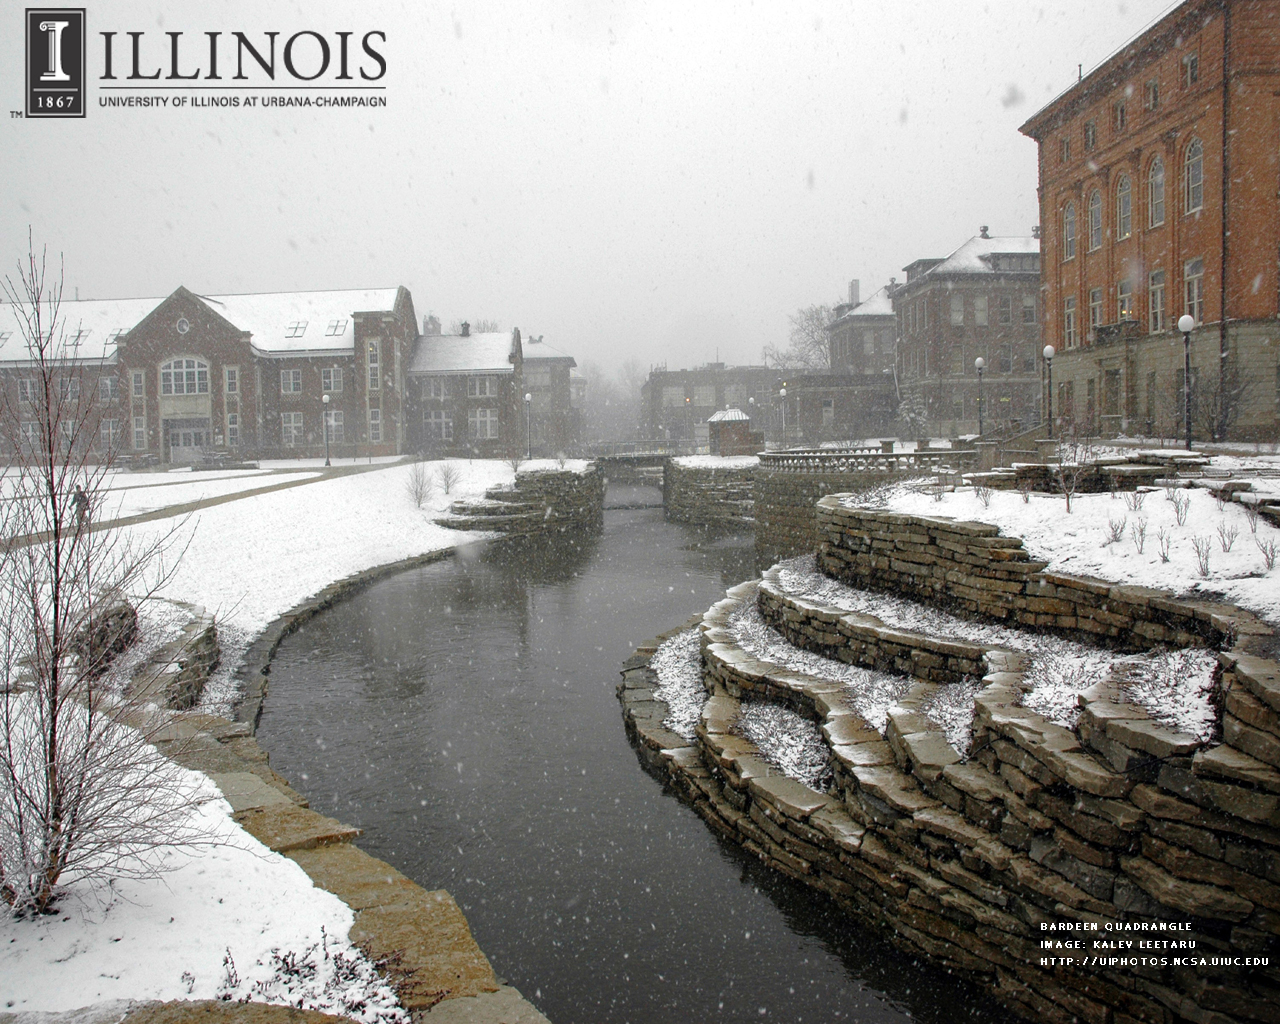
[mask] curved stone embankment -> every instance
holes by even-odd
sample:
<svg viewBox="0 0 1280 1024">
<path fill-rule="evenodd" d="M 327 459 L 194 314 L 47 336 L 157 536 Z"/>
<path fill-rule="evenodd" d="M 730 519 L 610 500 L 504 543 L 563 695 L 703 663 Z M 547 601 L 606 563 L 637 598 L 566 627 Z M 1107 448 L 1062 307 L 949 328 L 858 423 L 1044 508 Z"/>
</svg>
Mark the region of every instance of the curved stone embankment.
<svg viewBox="0 0 1280 1024">
<path fill-rule="evenodd" d="M 1256 656 L 1270 630 L 1246 612 L 1061 575 L 1026 586 L 1037 573 L 1017 545 L 976 524 L 823 507 L 821 563 L 858 566 L 860 553 L 877 560 L 876 571 L 897 573 L 911 595 L 964 611 L 966 602 L 1005 609 L 1005 620 L 1052 615 L 1031 624 L 1125 646 L 1125 629 L 1171 641 L 1222 647 L 1222 744 L 1207 744 L 1165 727 L 1120 698 L 1115 681 L 1105 680 L 1082 696 L 1078 728 L 1066 729 L 1021 706 L 1021 656 L 888 628 L 874 620 L 750 583 L 733 589 L 699 621 L 707 699 L 693 743 L 662 728 L 666 705 L 654 699 L 655 680 L 644 648 L 625 665 L 620 692 L 628 725 L 642 752 L 711 826 L 782 872 L 817 889 L 909 951 L 965 973 L 1030 1020 L 1151 1021 L 1275 1021 L 1280 977 L 1280 665 Z M 781 668 L 741 650 L 726 627 L 731 613 L 751 600 L 799 646 L 916 676 L 907 697 L 890 710 L 883 736 L 845 703 L 843 686 Z M 782 701 L 816 722 L 830 750 L 836 784 L 825 794 L 782 776 L 734 728 L 741 700 Z M 971 756 L 964 760 L 919 708 L 980 652 L 983 677 L 976 703 Z M 992 605 L 985 601 L 989 579 L 1018 584 Z M 1033 597 L 1064 602 L 1050 611 L 1017 604 Z M 1083 938 L 1083 950 L 1043 946 L 1043 942 Z M 1195 943 L 1180 947 L 1139 947 L 1141 941 Z M 1081 925 L 1078 934 L 1046 930 L 1065 923 Z M 1134 945 L 1093 949 L 1094 940 Z M 1127 928 L 1155 924 L 1159 932 Z"/>
<path fill-rule="evenodd" d="M 574 469 L 517 471 L 513 486 L 489 488 L 484 498 L 454 501 L 448 515 L 436 520 L 438 524 L 455 529 L 493 531 L 512 536 L 530 537 L 554 530 L 581 529 L 598 530 L 602 527 L 606 480 L 593 463 L 582 472 Z"/>
<path fill-rule="evenodd" d="M 744 457 L 715 460 L 705 457 L 669 459 L 665 466 L 663 480 L 663 503 L 666 516 L 673 521 L 700 525 L 744 527 L 754 524 L 754 482 L 758 460 Z"/>
</svg>

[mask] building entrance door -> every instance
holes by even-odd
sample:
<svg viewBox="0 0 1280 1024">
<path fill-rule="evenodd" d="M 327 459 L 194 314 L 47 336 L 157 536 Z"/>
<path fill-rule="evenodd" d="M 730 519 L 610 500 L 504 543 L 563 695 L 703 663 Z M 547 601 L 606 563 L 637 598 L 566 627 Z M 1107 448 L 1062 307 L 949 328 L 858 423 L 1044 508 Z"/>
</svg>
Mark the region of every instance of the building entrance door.
<svg viewBox="0 0 1280 1024">
<path fill-rule="evenodd" d="M 211 427 L 210 420 L 206 418 L 165 420 L 165 430 L 169 451 L 169 462 L 175 464 L 190 464 L 202 462 L 204 454 L 204 449 L 211 444 Z"/>
</svg>

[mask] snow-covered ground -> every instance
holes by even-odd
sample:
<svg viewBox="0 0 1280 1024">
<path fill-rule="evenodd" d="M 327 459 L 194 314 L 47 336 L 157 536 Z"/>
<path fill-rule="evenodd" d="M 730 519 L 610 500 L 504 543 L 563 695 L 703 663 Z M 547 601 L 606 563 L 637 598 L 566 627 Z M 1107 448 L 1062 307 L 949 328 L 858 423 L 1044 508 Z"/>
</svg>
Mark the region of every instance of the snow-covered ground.
<svg viewBox="0 0 1280 1024">
<path fill-rule="evenodd" d="M 394 998 L 368 976 L 368 965 L 346 941 L 353 915 L 335 896 L 314 887 L 299 867 L 248 837 L 231 821 L 229 804 L 212 794 L 199 808 L 201 823 L 218 842 L 171 854 L 177 868 L 155 880 L 122 882 L 99 894 L 74 886 L 55 915 L 30 921 L 0 916 L 0 1010 L 61 1010 L 117 999 L 242 998 L 307 1005 L 360 1017 L 343 998 L 356 991 L 371 999 L 363 1019 L 398 1019 Z M 479 496 L 489 486 L 512 481 L 512 469 L 504 462 L 456 460 L 461 477 L 447 496 L 438 488 L 420 509 L 408 494 L 409 464 L 398 464 L 219 505 L 200 512 L 181 525 L 170 552 L 182 557 L 160 597 L 202 606 L 220 616 L 226 662 L 220 682 L 223 708 L 237 652 L 271 620 L 333 581 L 360 570 L 458 544 L 474 536 L 435 526 L 430 520 L 457 498 Z M 173 634 L 179 621 L 171 604 L 157 602 L 142 612 L 143 646 L 126 657 L 132 665 Z M 309 956 L 317 968 L 306 992 L 282 987 L 273 955 Z M 144 544 L 175 524 L 164 519 L 125 529 L 130 541 Z M 254 486 L 284 477 L 253 474 L 230 478 Z M 177 478 L 176 474 L 120 474 L 119 484 L 141 477 Z M 163 490 L 186 502 L 185 487 Z M 211 785 L 193 772 L 193 785 Z"/>
</svg>

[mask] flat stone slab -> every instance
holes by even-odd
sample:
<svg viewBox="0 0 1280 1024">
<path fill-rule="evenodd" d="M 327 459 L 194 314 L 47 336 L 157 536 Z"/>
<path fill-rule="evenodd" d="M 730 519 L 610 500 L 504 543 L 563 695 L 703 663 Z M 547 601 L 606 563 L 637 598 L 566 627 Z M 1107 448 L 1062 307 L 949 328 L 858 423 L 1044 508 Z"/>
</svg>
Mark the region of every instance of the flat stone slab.
<svg viewBox="0 0 1280 1024">
<path fill-rule="evenodd" d="M 787 777 L 775 775 L 770 777 L 757 777 L 749 779 L 749 787 L 752 795 L 773 805 L 793 819 L 800 820 L 808 818 L 810 814 L 831 804 L 831 799 L 803 784 Z"/>
<path fill-rule="evenodd" d="M 277 805 L 295 806 L 291 800 L 276 788 L 269 785 L 256 775 L 249 772 L 214 773 L 209 776 L 218 787 L 232 808 L 233 813 Z"/>
<path fill-rule="evenodd" d="M 422 892 L 422 888 L 385 862 L 373 857 L 346 842 L 305 849 L 291 850 L 285 855 L 301 867 L 317 886 L 336 895 L 352 909 L 358 911 L 374 907 L 406 902 Z"/>
<path fill-rule="evenodd" d="M 429 892 L 421 891 L 412 899 L 392 905 L 373 907 L 359 911 L 350 932 L 351 942 L 367 946 L 375 960 L 398 955 L 400 968 L 411 972 L 409 991 L 402 993 L 402 1004 L 411 1011 L 431 1008 L 441 1000 L 497 992 L 499 987 L 490 964 L 475 942 L 465 918 L 451 896 L 443 890 Z"/>
<path fill-rule="evenodd" d="M 284 800 L 283 803 L 247 809 L 232 816 L 248 832 L 275 852 L 282 853 L 332 844 L 349 842 L 362 834 L 360 830 Z"/>
<path fill-rule="evenodd" d="M 500 986 L 497 992 L 444 1000 L 421 1015 L 420 1019 L 437 1024 L 552 1024 L 549 1020 L 522 996 L 514 987 Z"/>
</svg>

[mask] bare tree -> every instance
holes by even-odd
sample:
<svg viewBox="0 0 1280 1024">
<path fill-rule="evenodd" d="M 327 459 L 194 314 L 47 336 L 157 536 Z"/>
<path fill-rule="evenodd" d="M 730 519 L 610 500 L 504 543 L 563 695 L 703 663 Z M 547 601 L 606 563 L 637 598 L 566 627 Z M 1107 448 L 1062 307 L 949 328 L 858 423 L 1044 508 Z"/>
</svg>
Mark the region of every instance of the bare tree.
<svg viewBox="0 0 1280 1024">
<path fill-rule="evenodd" d="M 1069 514 L 1072 510 L 1072 500 L 1085 476 L 1096 470 L 1096 448 L 1091 439 L 1080 436 L 1074 432 L 1058 441 L 1056 448 L 1057 461 L 1052 470 L 1066 501 L 1066 510 Z"/>
<path fill-rule="evenodd" d="M 436 469 L 436 479 L 446 495 L 450 494 L 452 487 L 459 482 L 461 475 L 459 467 L 453 461 L 444 461 Z"/>
<path fill-rule="evenodd" d="M 825 305 L 813 305 L 799 310 L 789 318 L 790 323 L 789 344 L 785 350 L 771 345 L 765 347 L 762 354 L 766 365 L 782 368 L 794 368 L 818 370 L 830 368 L 829 341 L 825 328 L 832 321 L 832 307 Z"/>
<path fill-rule="evenodd" d="M 97 398 L 102 361 L 85 361 L 65 338 L 60 312 L 62 283 L 48 275 L 45 258 L 30 251 L 16 282 L 6 276 L 3 288 L 27 348 L 19 388 L 6 381 L 0 405 L 0 441 L 9 457 L 0 530 L 0 897 L 18 913 L 45 913 L 70 883 L 84 879 L 94 886 L 116 876 L 148 876 L 162 869 L 164 848 L 199 839 L 191 814 L 196 797 L 187 773 L 161 756 L 148 742 L 145 715 L 102 672 L 117 645 L 94 641 L 104 620 L 127 599 L 144 599 L 167 580 L 163 555 L 173 531 L 141 544 L 94 523 L 116 437 Z"/>
<path fill-rule="evenodd" d="M 430 498 L 434 490 L 434 482 L 428 473 L 425 463 L 418 459 L 411 464 L 406 485 L 407 492 L 417 508 L 421 508 Z"/>
</svg>

